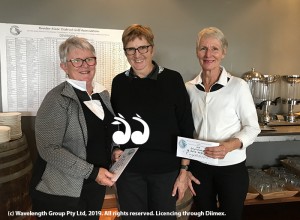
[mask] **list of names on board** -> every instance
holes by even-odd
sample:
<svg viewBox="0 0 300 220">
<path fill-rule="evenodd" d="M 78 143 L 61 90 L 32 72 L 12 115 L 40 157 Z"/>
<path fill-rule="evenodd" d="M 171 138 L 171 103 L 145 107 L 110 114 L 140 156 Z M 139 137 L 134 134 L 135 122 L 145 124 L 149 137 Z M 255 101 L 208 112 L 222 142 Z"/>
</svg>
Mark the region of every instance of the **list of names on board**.
<svg viewBox="0 0 300 220">
<path fill-rule="evenodd" d="M 22 115 L 35 115 L 41 103 L 47 92 L 60 83 L 66 80 L 66 75 L 60 67 L 60 61 L 58 51 L 59 45 L 66 39 L 71 36 L 79 36 L 88 39 L 95 47 L 97 59 L 97 64 L 95 80 L 103 85 L 110 91 L 112 79 L 117 74 L 129 68 L 129 65 L 123 51 L 123 47 L 121 39 L 123 30 L 99 29 L 75 27 L 51 26 L 12 24 L 0 23 L 1 36 L 0 37 L 1 76 L 2 112 L 22 112 Z"/>
</svg>

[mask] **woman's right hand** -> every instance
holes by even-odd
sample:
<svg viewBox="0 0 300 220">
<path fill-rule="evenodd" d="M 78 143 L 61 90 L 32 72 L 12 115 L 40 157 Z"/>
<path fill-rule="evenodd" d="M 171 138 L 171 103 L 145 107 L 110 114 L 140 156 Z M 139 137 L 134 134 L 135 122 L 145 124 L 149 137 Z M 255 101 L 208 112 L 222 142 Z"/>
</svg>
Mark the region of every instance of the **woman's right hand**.
<svg viewBox="0 0 300 220">
<path fill-rule="evenodd" d="M 118 161 L 123 152 L 123 150 L 122 150 L 118 148 L 114 150 L 112 154 L 112 161 L 114 162 Z"/>
<path fill-rule="evenodd" d="M 110 179 L 115 175 L 107 170 L 108 169 L 103 168 L 99 168 L 99 171 L 97 177 L 95 181 L 100 185 L 108 186 L 112 186 L 115 182 Z"/>
<path fill-rule="evenodd" d="M 193 187 L 192 182 L 196 182 L 194 183 L 199 185 L 200 183 L 200 181 L 195 177 L 193 175 L 189 170 L 188 172 L 188 187 L 191 193 L 195 196 L 196 196 L 196 192 L 195 192 Z"/>
</svg>

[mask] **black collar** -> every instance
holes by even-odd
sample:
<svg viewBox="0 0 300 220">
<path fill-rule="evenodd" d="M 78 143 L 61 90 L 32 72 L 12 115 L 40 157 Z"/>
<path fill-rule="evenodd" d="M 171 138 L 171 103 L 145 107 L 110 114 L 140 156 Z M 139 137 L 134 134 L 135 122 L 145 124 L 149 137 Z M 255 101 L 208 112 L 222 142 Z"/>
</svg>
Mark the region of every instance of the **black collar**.
<svg viewBox="0 0 300 220">
<path fill-rule="evenodd" d="M 159 73 L 159 68 L 155 61 L 152 61 L 152 63 L 154 66 L 154 68 L 152 70 L 145 78 L 155 80 L 157 80 L 157 77 Z M 141 78 L 136 75 L 135 74 L 132 68 L 132 66 L 129 71 L 129 75 L 127 75 L 131 78 Z"/>
<path fill-rule="evenodd" d="M 86 91 L 82 91 L 74 87 L 73 88 L 76 94 L 79 99 L 79 100 L 84 101 L 90 101 L 91 99 L 93 100 L 101 100 L 100 95 L 97 93 L 93 93 L 91 96 L 91 98 L 90 97 Z"/>
<path fill-rule="evenodd" d="M 218 83 L 216 83 L 213 85 L 212 86 L 209 92 L 213 92 L 218 90 L 224 87 L 225 86 Z M 196 86 L 199 90 L 204 91 L 205 91 L 203 83 L 202 82 L 200 86 L 200 84 L 196 84 Z M 227 83 L 230 79 L 229 76 L 228 78 L 227 76 Z"/>
</svg>

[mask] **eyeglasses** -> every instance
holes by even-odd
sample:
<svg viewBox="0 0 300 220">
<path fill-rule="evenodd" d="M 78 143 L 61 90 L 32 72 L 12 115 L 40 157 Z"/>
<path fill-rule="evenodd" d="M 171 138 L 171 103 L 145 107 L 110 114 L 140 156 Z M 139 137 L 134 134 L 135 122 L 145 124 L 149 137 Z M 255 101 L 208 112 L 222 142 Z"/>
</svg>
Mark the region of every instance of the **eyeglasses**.
<svg viewBox="0 0 300 220">
<path fill-rule="evenodd" d="M 124 50 L 127 55 L 134 55 L 136 52 L 137 51 L 142 54 L 146 53 L 148 52 L 148 48 L 153 45 L 148 45 L 146 46 L 141 46 L 137 48 L 132 47 L 126 48 L 124 48 Z"/>
<path fill-rule="evenodd" d="M 96 64 L 96 57 L 89 57 L 85 59 L 78 58 L 67 60 L 67 62 L 71 62 L 72 65 L 76 68 L 78 68 L 82 66 L 85 61 L 87 65 L 90 66 L 95 66 Z"/>
</svg>

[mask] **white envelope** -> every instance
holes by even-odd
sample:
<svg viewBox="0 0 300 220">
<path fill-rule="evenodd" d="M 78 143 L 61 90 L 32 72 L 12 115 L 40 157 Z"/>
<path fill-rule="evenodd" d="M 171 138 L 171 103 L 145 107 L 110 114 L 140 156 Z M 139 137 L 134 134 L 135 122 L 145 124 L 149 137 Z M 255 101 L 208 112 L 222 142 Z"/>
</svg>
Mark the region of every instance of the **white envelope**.
<svg viewBox="0 0 300 220">
<path fill-rule="evenodd" d="M 204 141 L 195 139 L 186 138 L 182 137 L 178 137 L 177 142 L 177 157 L 180 157 L 193 160 L 196 160 L 206 164 L 215 165 L 219 164 L 218 163 L 218 159 L 211 158 L 204 155 L 204 151 L 206 147 L 210 147 L 219 146 L 219 143 L 213 142 Z"/>
</svg>

